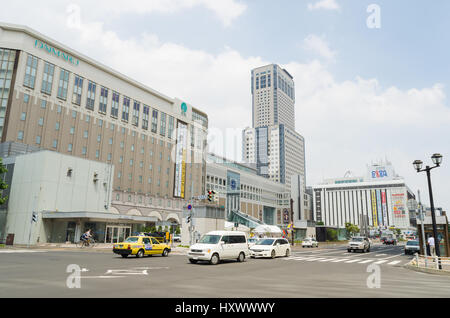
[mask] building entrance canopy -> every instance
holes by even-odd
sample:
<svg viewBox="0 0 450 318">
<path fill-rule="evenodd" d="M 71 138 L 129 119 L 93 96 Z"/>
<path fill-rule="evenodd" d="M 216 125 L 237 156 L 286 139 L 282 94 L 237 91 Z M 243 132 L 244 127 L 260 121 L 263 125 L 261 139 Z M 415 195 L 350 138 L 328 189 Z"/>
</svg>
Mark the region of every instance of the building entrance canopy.
<svg viewBox="0 0 450 318">
<path fill-rule="evenodd" d="M 105 213 L 93 212 L 57 212 L 45 211 L 41 213 L 43 219 L 86 219 L 104 221 L 119 221 L 129 223 L 157 222 L 159 220 L 155 217 L 151 216 L 120 215 L 120 214 Z"/>
</svg>

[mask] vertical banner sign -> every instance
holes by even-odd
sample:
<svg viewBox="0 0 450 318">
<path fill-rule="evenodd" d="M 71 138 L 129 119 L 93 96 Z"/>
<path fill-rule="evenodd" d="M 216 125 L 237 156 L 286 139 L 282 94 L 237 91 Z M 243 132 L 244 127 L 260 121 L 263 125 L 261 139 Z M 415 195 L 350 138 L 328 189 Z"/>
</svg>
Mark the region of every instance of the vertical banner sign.
<svg viewBox="0 0 450 318">
<path fill-rule="evenodd" d="M 174 197 L 181 198 L 185 199 L 185 191 L 186 169 L 187 142 L 187 126 L 185 123 L 178 121 L 177 126 L 177 137 L 175 165 L 175 170 L 174 193 Z"/>
<path fill-rule="evenodd" d="M 371 190 L 372 200 L 372 213 L 373 217 L 372 218 L 374 227 L 378 227 L 377 207 L 376 200 L 375 190 Z"/>
<path fill-rule="evenodd" d="M 381 202 L 381 190 L 376 190 L 377 201 L 377 205 L 378 223 L 379 225 L 383 225 L 382 205 Z"/>
<path fill-rule="evenodd" d="M 381 194 L 382 199 L 383 217 L 383 221 L 385 226 L 388 226 L 387 213 L 387 206 L 386 195 L 386 191 L 382 191 Z"/>
</svg>

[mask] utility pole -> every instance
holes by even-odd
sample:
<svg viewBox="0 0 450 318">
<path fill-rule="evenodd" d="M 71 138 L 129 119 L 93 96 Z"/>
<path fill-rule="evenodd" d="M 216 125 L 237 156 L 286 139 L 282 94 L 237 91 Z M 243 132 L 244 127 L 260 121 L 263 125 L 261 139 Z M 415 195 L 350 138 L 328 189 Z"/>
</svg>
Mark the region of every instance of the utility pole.
<svg viewBox="0 0 450 318">
<path fill-rule="evenodd" d="M 291 211 L 290 216 L 292 226 L 291 231 L 291 245 L 294 246 L 294 218 L 293 203 L 294 201 L 291 197 L 290 202 L 290 207 Z M 300 211 L 299 212 L 300 214 Z"/>
<path fill-rule="evenodd" d="M 425 267 L 427 267 L 427 254 L 425 238 L 424 225 L 424 219 L 423 210 L 421 202 L 420 194 L 420 190 L 418 190 L 419 206 L 419 210 L 421 222 L 421 227 L 422 239 L 423 247 L 425 258 Z"/>
</svg>

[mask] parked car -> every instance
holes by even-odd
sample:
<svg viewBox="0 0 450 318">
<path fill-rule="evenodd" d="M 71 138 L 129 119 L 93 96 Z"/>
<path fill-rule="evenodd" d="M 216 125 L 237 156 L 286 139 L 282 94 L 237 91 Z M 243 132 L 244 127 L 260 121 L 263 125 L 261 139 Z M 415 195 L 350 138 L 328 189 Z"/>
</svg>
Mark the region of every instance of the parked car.
<svg viewBox="0 0 450 318">
<path fill-rule="evenodd" d="M 397 245 L 397 239 L 393 237 L 389 237 L 385 239 L 383 243 L 383 244 L 388 245 Z"/>
<path fill-rule="evenodd" d="M 214 265 L 218 264 L 221 260 L 231 259 L 235 259 L 240 262 L 244 262 L 246 257 L 249 256 L 249 250 L 246 236 L 244 232 L 230 231 L 213 231 L 204 235 L 199 241 L 199 242 L 191 246 L 188 253 L 189 262 L 194 264 L 200 261 L 207 261 Z"/>
<path fill-rule="evenodd" d="M 411 254 L 420 253 L 420 248 L 419 241 L 417 240 L 408 240 L 404 248 L 404 251 L 406 255 Z"/>
<path fill-rule="evenodd" d="M 315 238 L 305 238 L 302 242 L 302 248 L 309 247 L 309 248 L 318 247 L 318 243 Z"/>
<path fill-rule="evenodd" d="M 267 257 L 274 258 L 278 256 L 282 256 L 289 257 L 291 252 L 291 247 L 287 239 L 281 238 L 264 238 L 266 239 L 261 239 L 254 245 L 250 248 L 250 252 L 251 258 L 260 257 Z"/>
<path fill-rule="evenodd" d="M 134 255 L 138 258 L 142 257 L 145 255 L 161 255 L 165 257 L 169 254 L 171 250 L 170 246 L 164 243 L 161 243 L 153 237 L 145 236 L 130 236 L 123 242 L 113 245 L 113 253 L 120 255 L 124 258 L 128 257 L 130 255 Z"/>
<path fill-rule="evenodd" d="M 348 252 L 356 251 L 358 250 L 363 252 L 369 252 L 371 247 L 369 239 L 367 237 L 363 237 L 360 236 L 351 238 L 348 244 L 347 249 Z"/>
<path fill-rule="evenodd" d="M 173 242 L 181 242 L 181 236 L 179 235 L 174 235 L 173 238 Z"/>
<path fill-rule="evenodd" d="M 247 240 L 249 248 L 250 248 L 257 243 L 259 239 L 257 238 L 248 238 Z"/>
</svg>

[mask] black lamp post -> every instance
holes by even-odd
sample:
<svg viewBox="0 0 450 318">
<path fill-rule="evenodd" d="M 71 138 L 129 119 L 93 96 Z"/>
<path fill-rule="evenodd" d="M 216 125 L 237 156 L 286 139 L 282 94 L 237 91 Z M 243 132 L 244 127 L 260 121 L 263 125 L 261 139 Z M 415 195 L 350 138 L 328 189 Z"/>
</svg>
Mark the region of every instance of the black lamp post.
<svg viewBox="0 0 450 318">
<path fill-rule="evenodd" d="M 428 185 L 430 201 L 433 230 L 433 234 L 435 242 L 436 255 L 440 258 L 440 250 L 437 229 L 435 212 L 434 205 L 432 190 L 431 180 L 431 176 L 430 171 L 435 168 L 440 167 L 442 160 L 442 154 L 435 154 L 431 157 L 435 166 L 431 167 L 427 165 L 425 169 L 422 169 L 423 163 L 421 160 L 414 160 L 413 164 L 418 173 L 421 172 L 426 172 L 427 174 Z M 439 259 L 439 269 L 443 268 Z M 425 240 L 425 236 L 423 239 Z M 424 220 L 421 221 L 424 222 Z"/>
</svg>

